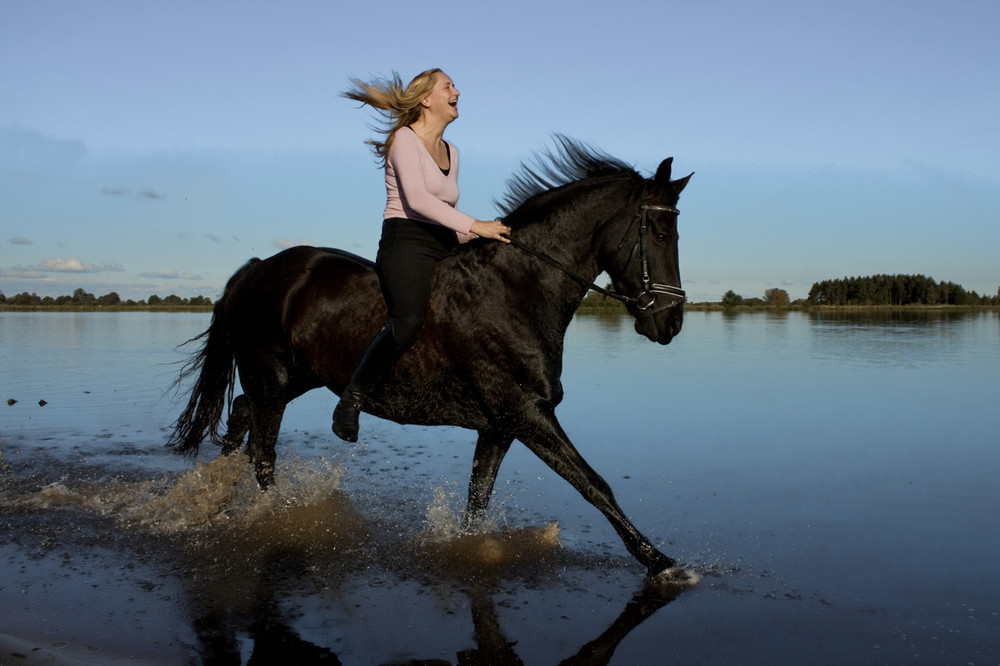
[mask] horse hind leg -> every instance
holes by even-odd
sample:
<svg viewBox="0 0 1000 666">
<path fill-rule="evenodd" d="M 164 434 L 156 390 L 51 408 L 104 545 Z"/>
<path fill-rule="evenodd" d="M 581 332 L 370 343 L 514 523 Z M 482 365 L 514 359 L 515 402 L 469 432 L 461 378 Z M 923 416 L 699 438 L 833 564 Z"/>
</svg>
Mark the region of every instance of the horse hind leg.
<svg viewBox="0 0 1000 666">
<path fill-rule="evenodd" d="M 274 465 L 276 458 L 275 447 L 284 407 L 279 410 L 256 409 L 244 393 L 234 399 L 227 425 L 227 431 L 223 438 L 222 455 L 229 455 L 239 450 L 248 432 L 247 450 L 259 484 L 264 489 L 274 483 Z"/>
<path fill-rule="evenodd" d="M 238 450 L 242 445 L 244 439 L 251 427 L 252 413 L 250 402 L 246 396 L 241 394 L 235 398 L 232 404 L 230 415 L 227 422 L 227 431 L 223 437 L 222 454 L 228 455 Z"/>
<path fill-rule="evenodd" d="M 276 444 L 285 407 L 284 401 L 263 403 L 257 401 L 251 408 L 251 415 L 247 451 L 260 487 L 265 490 L 274 483 L 274 472 L 276 457 Z"/>
<path fill-rule="evenodd" d="M 513 441 L 514 437 L 489 431 L 480 431 L 475 450 L 472 472 L 469 485 L 468 500 L 464 521 L 465 528 L 469 529 L 482 519 L 489 502 L 500 466 Z"/>
</svg>

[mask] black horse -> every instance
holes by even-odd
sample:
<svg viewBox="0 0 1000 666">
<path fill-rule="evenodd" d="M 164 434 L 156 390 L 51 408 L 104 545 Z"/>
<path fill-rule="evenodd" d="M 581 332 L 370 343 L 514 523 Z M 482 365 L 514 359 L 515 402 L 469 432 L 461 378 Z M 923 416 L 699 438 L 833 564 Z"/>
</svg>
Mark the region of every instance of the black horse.
<svg viewBox="0 0 1000 666">
<path fill-rule="evenodd" d="M 665 345 L 681 330 L 684 294 L 680 287 L 677 246 L 677 199 L 691 177 L 670 181 L 672 157 L 662 161 L 653 179 L 646 179 L 625 163 L 558 136 L 558 148 L 512 178 L 500 207 L 511 230 L 512 245 L 473 239 L 444 258 L 437 267 L 430 309 L 419 341 L 401 357 L 384 382 L 363 405 L 366 412 L 401 423 L 460 426 L 478 431 L 468 495 L 466 524 L 483 516 L 502 460 L 517 438 L 605 515 L 630 551 L 654 577 L 675 566 L 674 560 L 661 553 L 629 522 L 608 485 L 576 451 L 553 412 L 564 396 L 560 380 L 565 331 L 592 282 L 604 270 L 612 279 L 613 295 L 626 303 L 638 333 Z M 177 421 L 169 444 L 184 453 L 194 454 L 207 435 L 227 453 L 238 449 L 248 431 L 247 449 L 262 488 L 274 483 L 275 444 L 287 402 L 322 385 L 340 395 L 370 340 L 387 316 L 372 262 L 343 251 L 296 246 L 264 260 L 253 258 L 231 277 L 215 307 L 209 329 L 194 339 L 204 342 L 185 367 L 180 380 L 198 374 L 185 410 Z M 221 437 L 217 430 L 228 402 L 228 431 Z M 236 370 L 244 393 L 233 400 Z"/>
</svg>

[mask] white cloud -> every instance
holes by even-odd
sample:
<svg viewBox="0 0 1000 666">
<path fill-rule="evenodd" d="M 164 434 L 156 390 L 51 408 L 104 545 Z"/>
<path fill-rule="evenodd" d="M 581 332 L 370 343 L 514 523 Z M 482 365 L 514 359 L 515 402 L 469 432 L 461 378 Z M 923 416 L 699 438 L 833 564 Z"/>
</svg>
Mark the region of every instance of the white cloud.
<svg viewBox="0 0 1000 666">
<path fill-rule="evenodd" d="M 56 258 L 43 261 L 38 265 L 37 270 L 48 272 L 59 272 L 90 273 L 122 271 L 125 269 L 119 264 L 104 264 L 100 266 L 86 263 L 76 258 Z"/>
<path fill-rule="evenodd" d="M 138 274 L 139 277 L 163 280 L 200 280 L 203 278 L 199 275 L 188 273 L 183 273 L 175 271 L 156 271 L 154 272 L 143 272 Z"/>
<path fill-rule="evenodd" d="M 108 196 L 119 197 L 125 197 L 132 196 L 133 192 L 130 188 L 119 186 L 106 186 L 101 189 L 101 193 Z M 138 198 L 153 200 L 166 199 L 166 195 L 149 186 L 137 192 L 133 195 Z"/>
<path fill-rule="evenodd" d="M 34 268 L 28 268 L 16 266 L 8 269 L 0 269 L 0 277 L 6 278 L 29 279 L 39 279 L 44 277 L 40 271 Z"/>
</svg>

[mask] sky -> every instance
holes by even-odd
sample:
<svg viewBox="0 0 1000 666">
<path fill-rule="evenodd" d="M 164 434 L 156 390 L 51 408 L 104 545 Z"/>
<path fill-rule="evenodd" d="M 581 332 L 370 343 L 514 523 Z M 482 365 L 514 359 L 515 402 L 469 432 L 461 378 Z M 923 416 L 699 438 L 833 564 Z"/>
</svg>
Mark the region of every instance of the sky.
<svg viewBox="0 0 1000 666">
<path fill-rule="evenodd" d="M 662 159 L 673 156 L 675 178 L 695 172 L 679 203 L 681 272 L 690 301 L 718 301 L 727 290 L 751 298 L 778 287 L 801 299 L 818 280 L 878 274 L 921 274 L 993 296 L 1000 286 L 1000 44 L 1000 3 L 990 0 L 834 0 L 673 2 L 668 0 L 452 2 L 227 1 L 5 0 L 0 4 L 0 292 L 60 296 L 78 289 L 139 300 L 152 294 L 218 297 L 228 277 L 251 256 L 267 257 L 295 243 L 339 247 L 374 259 L 385 195 L 383 177 L 367 145 L 377 116 L 340 95 L 352 77 L 412 76 L 427 67 L 443 67 L 461 93 L 460 114 L 445 136 L 461 150 L 460 209 L 483 220 L 494 218 L 508 177 L 561 133 L 597 147 L 651 176 Z"/>
</svg>

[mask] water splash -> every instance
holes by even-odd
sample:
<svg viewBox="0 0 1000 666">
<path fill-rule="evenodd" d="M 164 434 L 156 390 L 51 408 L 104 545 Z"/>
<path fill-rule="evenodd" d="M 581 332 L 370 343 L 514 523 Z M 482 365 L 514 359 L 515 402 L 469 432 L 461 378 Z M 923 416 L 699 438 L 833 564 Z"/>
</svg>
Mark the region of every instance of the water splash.
<svg viewBox="0 0 1000 666">
<path fill-rule="evenodd" d="M 408 533 L 381 529 L 378 517 L 364 517 L 340 486 L 344 465 L 323 459 L 287 459 L 277 470 L 278 483 L 266 492 L 260 490 L 246 455 L 234 454 L 202 462 L 176 476 L 148 480 L 95 482 L 63 479 L 14 498 L 13 504 L 34 510 L 78 509 L 111 518 L 125 532 L 173 539 L 206 576 L 229 582 L 233 572 L 261 569 L 270 558 L 302 557 L 309 567 L 325 569 L 361 565 L 386 558 L 388 553 L 406 553 L 405 557 L 392 559 L 401 567 L 415 565 L 420 572 L 497 573 L 532 570 L 550 561 L 561 549 L 558 523 L 515 528 L 508 525 L 503 503 L 495 503 L 486 516 L 470 528 L 464 521 L 464 495 L 456 485 L 443 481 L 435 489 L 421 528 Z"/>
<path fill-rule="evenodd" d="M 457 496 L 454 487 L 448 488 L 443 481 L 434 489 L 433 498 L 427 509 L 425 520 L 425 534 L 428 539 L 438 541 L 445 541 L 455 538 L 464 532 L 463 515 L 455 506 Z"/>
<path fill-rule="evenodd" d="M 459 501 L 457 492 L 442 483 L 436 488 L 425 519 L 425 530 L 418 540 L 418 550 L 432 566 L 460 573 L 475 571 L 483 573 L 500 571 L 511 567 L 541 564 L 560 549 L 558 522 L 540 527 L 508 527 L 502 514 L 495 511 L 485 517 L 470 528 L 465 526 L 463 513 L 455 507 Z"/>
<path fill-rule="evenodd" d="M 47 485 L 35 492 L 11 499 L 11 504 L 36 509 L 79 508 L 114 517 L 122 527 L 168 534 L 234 523 L 251 526 L 257 523 L 295 523 L 287 520 L 290 512 L 299 515 L 316 513 L 321 506 L 330 509 L 331 500 L 338 492 L 343 471 L 342 466 L 329 462 L 292 459 L 280 466 L 280 484 L 266 493 L 260 490 L 246 455 L 234 454 L 227 456 L 219 456 L 207 463 L 197 462 L 194 468 L 177 477 L 133 482 L 117 480 L 109 482 L 69 482 L 64 479 Z"/>
</svg>

